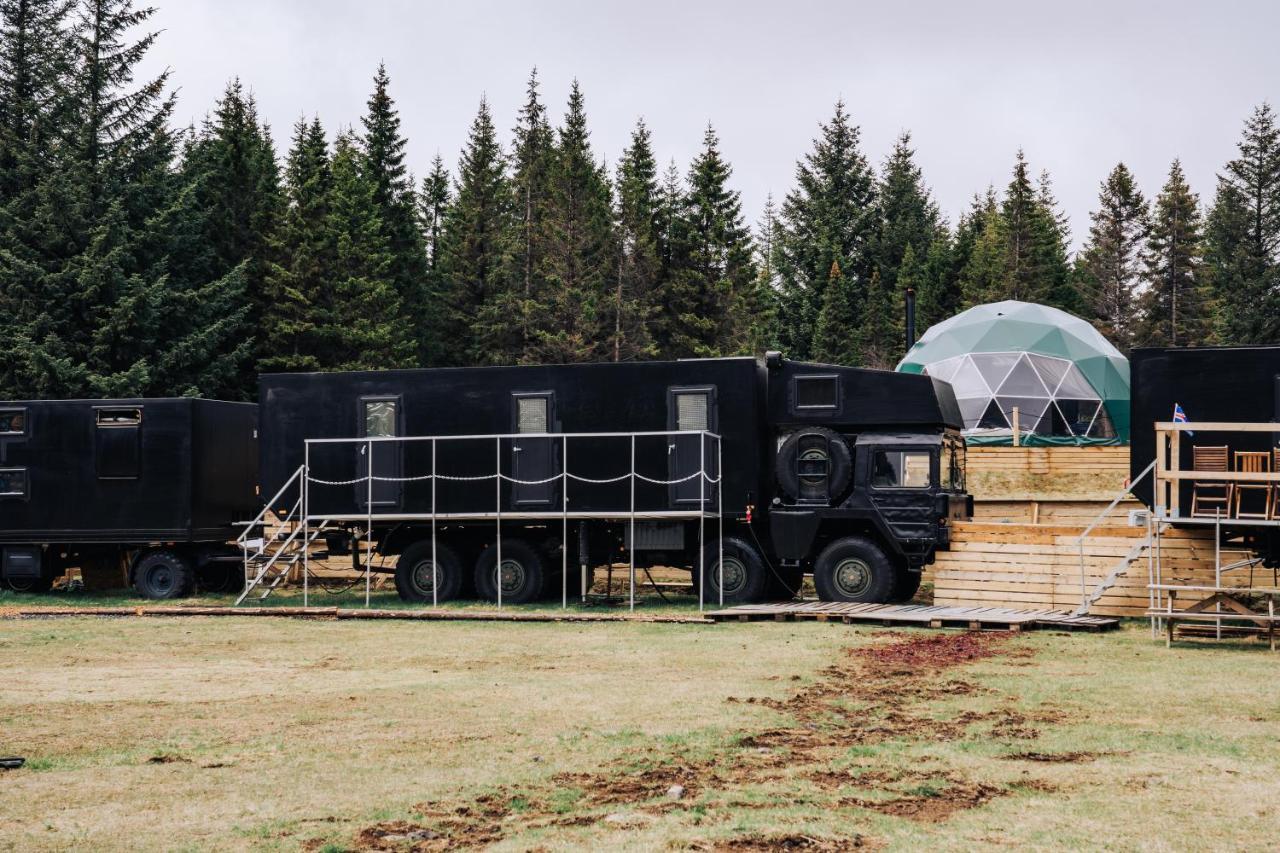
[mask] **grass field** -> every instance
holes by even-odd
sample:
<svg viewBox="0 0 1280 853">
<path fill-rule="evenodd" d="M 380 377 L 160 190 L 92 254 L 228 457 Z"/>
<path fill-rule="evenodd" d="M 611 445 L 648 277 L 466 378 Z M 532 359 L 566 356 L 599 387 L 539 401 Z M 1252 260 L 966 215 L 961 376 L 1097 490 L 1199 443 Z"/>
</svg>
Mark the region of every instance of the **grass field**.
<svg viewBox="0 0 1280 853">
<path fill-rule="evenodd" d="M 0 619 L 0 753 L 27 756 L 25 768 L 0 772 L 0 847 L 16 849 L 436 849 L 487 844 L 496 848 L 753 849 L 787 844 L 815 849 L 1105 846 L 1147 849 L 1267 846 L 1280 822 L 1280 659 L 1259 647 L 1187 644 L 1168 651 L 1140 625 L 1109 635 L 981 635 L 791 623 L 717 625 L 344 622 L 194 617 L 178 619 Z"/>
</svg>

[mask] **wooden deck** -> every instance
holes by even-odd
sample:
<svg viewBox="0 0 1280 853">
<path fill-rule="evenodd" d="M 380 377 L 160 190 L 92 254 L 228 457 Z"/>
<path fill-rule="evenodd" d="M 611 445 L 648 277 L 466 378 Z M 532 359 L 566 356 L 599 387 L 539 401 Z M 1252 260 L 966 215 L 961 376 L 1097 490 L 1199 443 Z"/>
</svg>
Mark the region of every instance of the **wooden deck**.
<svg viewBox="0 0 1280 853">
<path fill-rule="evenodd" d="M 1027 610 L 1000 608 L 842 603 L 813 601 L 742 605 L 709 612 L 705 616 L 716 621 L 803 620 L 890 625 L 908 625 L 934 628 L 955 627 L 971 629 L 1022 631 L 1040 628 L 1097 631 L 1109 630 L 1118 626 L 1119 619 L 1096 616 L 1078 616 L 1055 610 Z"/>
</svg>

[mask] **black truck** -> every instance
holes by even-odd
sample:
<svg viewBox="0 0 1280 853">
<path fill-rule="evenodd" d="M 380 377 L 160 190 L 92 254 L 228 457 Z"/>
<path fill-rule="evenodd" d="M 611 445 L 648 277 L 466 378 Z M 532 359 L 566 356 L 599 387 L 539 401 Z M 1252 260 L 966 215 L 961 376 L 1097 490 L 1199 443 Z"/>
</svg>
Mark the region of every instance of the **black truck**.
<svg viewBox="0 0 1280 853">
<path fill-rule="evenodd" d="M 910 599 L 936 550 L 949 546 L 948 522 L 970 516 L 973 502 L 965 492 L 962 419 L 949 384 L 926 376 L 789 361 L 772 352 L 763 359 L 726 358 L 657 362 L 262 375 L 259 384 L 261 481 L 264 496 L 284 489 L 274 510 L 284 516 L 301 496 L 286 486 L 306 463 L 308 518 L 328 526 L 329 553 L 368 553 L 349 544 L 358 536 L 376 545 L 364 569 L 395 572 L 398 591 L 408 601 L 444 600 L 474 588 L 481 596 L 515 602 L 534 600 L 554 588 L 566 566 L 600 565 L 630 551 L 638 565 L 689 568 L 707 597 L 732 603 L 793 596 L 807 571 L 825 600 L 878 602 Z"/>
<path fill-rule="evenodd" d="M 15 591 L 41 591 L 69 567 L 119 570 L 121 577 L 148 598 L 171 598 L 188 593 L 198 579 L 206 588 L 223 588 L 239 582 L 242 562 L 239 550 L 228 544 L 240 532 L 235 523 L 252 518 L 262 502 L 256 491 L 257 409 L 256 405 L 186 398 L 0 401 L 0 580 Z"/>
</svg>

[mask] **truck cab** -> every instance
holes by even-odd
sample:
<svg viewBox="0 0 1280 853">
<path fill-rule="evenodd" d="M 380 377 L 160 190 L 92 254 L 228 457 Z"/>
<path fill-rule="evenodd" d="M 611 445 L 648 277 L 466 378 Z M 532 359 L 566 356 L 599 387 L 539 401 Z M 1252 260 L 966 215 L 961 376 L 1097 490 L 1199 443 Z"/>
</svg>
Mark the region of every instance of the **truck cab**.
<svg viewBox="0 0 1280 853">
<path fill-rule="evenodd" d="M 924 567 L 933 562 L 936 551 L 950 547 L 950 522 L 972 516 L 972 498 L 965 491 L 965 443 L 959 431 L 962 423 L 950 385 L 926 377 L 783 361 L 772 368 L 771 382 L 792 392 L 771 395 L 777 432 L 773 490 L 768 512 L 770 549 L 797 588 L 803 574 L 812 572 L 819 597 L 828 600 L 865 602 L 906 601 L 915 593 Z M 814 393 L 818 381 L 828 382 L 824 397 Z"/>
</svg>

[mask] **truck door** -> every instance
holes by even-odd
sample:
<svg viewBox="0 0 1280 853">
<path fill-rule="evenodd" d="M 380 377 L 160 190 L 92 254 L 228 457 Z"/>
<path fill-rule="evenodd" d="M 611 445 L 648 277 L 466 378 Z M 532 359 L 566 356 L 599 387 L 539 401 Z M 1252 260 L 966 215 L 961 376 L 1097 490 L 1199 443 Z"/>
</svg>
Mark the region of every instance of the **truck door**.
<svg viewBox="0 0 1280 853">
<path fill-rule="evenodd" d="M 357 460 L 357 476 L 363 478 L 372 471 L 373 477 L 390 479 L 374 479 L 371 485 L 363 479 L 355 484 L 356 505 L 367 509 L 371 494 L 373 507 L 396 507 L 400 504 L 403 483 L 393 479 L 403 476 L 403 445 L 399 442 L 360 443 L 356 448 Z M 395 437 L 401 435 L 401 405 L 399 397 L 362 397 L 358 405 L 358 437 L 363 438 L 378 438 Z M 370 463 L 370 450 L 372 454 L 372 467 Z"/>
<path fill-rule="evenodd" d="M 557 460 L 557 439 L 544 436 L 552 431 L 555 423 L 554 396 L 552 392 L 514 393 L 512 399 L 514 432 L 519 436 L 512 440 L 512 477 L 523 482 L 512 483 L 512 507 L 550 507 L 557 496 L 557 481 L 535 482 L 546 480 L 560 473 Z"/>
<path fill-rule="evenodd" d="M 703 484 L 702 478 L 693 476 L 701 470 L 704 463 L 707 475 L 714 479 L 716 475 L 717 456 L 715 440 L 709 439 L 703 440 L 703 435 L 669 435 L 668 446 L 668 477 L 675 482 L 669 487 L 672 508 L 691 509 L 697 507 L 704 496 L 708 509 L 715 506 L 715 486 L 709 483 Z M 716 403 L 714 387 L 669 388 L 668 403 L 668 430 L 695 433 L 716 431 Z"/>
</svg>

